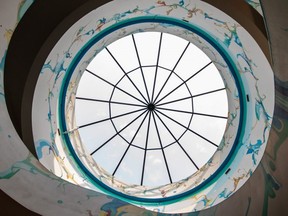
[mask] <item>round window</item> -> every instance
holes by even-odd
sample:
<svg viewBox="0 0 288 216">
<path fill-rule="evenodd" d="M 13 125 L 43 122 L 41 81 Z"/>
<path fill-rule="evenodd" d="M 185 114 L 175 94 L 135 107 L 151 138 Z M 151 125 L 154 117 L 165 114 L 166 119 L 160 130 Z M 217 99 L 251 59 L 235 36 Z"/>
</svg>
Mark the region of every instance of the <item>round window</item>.
<svg viewBox="0 0 288 216">
<path fill-rule="evenodd" d="M 79 169 L 89 182 L 97 188 L 130 201 L 154 203 L 174 202 L 195 192 L 207 188 L 221 176 L 229 167 L 242 135 L 243 109 L 243 93 L 241 81 L 230 58 L 215 41 L 199 29 L 186 23 L 158 18 L 153 21 L 143 19 L 117 23 L 92 39 L 80 52 L 69 68 L 61 94 L 61 101 L 60 122 L 63 139 Z"/>
<path fill-rule="evenodd" d="M 82 76 L 77 90 L 75 107 L 76 123 L 83 144 L 96 163 L 117 179 L 128 184 L 156 187 L 177 182 L 192 175 L 208 162 L 219 146 L 226 128 L 228 113 L 228 101 L 224 83 L 219 72 L 208 56 L 204 52 L 187 40 L 170 34 L 157 32 L 144 32 L 126 36 L 105 47 L 91 62 Z"/>
</svg>

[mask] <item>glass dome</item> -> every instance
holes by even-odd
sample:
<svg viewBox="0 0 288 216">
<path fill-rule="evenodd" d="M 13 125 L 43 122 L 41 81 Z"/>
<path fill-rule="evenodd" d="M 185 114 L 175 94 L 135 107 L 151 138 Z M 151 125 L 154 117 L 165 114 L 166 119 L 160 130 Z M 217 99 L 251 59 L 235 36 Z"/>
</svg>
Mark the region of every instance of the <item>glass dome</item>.
<svg viewBox="0 0 288 216">
<path fill-rule="evenodd" d="M 174 183 L 190 176 L 208 162 L 219 146 L 226 128 L 228 112 L 228 102 L 225 85 L 219 72 L 214 64 L 204 52 L 187 40 L 167 33 L 155 32 L 143 32 L 126 36 L 105 47 L 91 62 L 81 77 L 77 90 L 75 108 L 76 125 L 86 152 L 92 156 L 95 162 L 115 178 L 125 183 L 153 187 Z"/>
</svg>

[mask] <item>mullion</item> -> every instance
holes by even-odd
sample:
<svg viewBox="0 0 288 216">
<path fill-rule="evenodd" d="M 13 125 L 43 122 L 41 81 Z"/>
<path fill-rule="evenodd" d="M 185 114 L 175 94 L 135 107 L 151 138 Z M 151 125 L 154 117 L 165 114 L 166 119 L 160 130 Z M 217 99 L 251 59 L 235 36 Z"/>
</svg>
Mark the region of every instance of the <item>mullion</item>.
<svg viewBox="0 0 288 216">
<path fill-rule="evenodd" d="M 196 95 L 186 97 L 175 100 L 170 101 L 163 103 L 157 104 L 157 107 L 164 105 L 166 105 L 172 103 L 181 101 L 197 97 L 213 93 L 227 89 L 225 88 L 221 88 L 219 89 L 218 89 L 211 91 L 206 92 Z"/>
<path fill-rule="evenodd" d="M 210 117 L 219 118 L 226 119 L 229 118 L 224 116 L 212 115 L 203 113 L 191 112 L 190 111 L 178 110 L 166 108 L 157 107 L 157 109 L 160 109 L 170 111 L 183 113 L 190 114 L 200 115 Z"/>
<path fill-rule="evenodd" d="M 145 88 L 147 95 L 148 101 L 146 100 L 144 100 L 148 103 L 149 100 L 150 103 L 150 98 L 148 90 L 146 81 L 144 75 L 143 68 L 142 68 L 140 59 L 136 43 L 133 33 L 132 36 L 133 42 L 137 57 L 141 72 L 143 81 L 144 83 Z"/>
<path fill-rule="evenodd" d="M 179 85 L 173 89 L 173 90 L 168 93 L 158 101 L 154 103 L 156 104 L 163 100 L 164 99 L 176 90 L 186 83 L 202 71 L 209 66 L 212 62 L 212 61 L 210 62 L 203 67 L 190 77 L 184 81 Z"/>
<path fill-rule="evenodd" d="M 142 150 L 146 150 L 145 149 L 139 146 L 132 144 L 130 145 L 132 146 Z"/>
<path fill-rule="evenodd" d="M 176 138 L 172 132 L 167 126 L 157 113 L 156 111 L 155 114 L 164 126 L 174 139 L 178 145 L 179 145 L 182 150 L 192 163 L 197 169 L 198 171 L 199 169 L 199 167 L 197 165 L 187 152 L 184 148 L 180 143 L 178 139 Z M 169 146 L 172 145 L 171 143 Z M 168 147 L 167 145 L 165 148 Z"/>
<path fill-rule="evenodd" d="M 140 94 L 144 100 L 148 103 L 148 102 L 147 100 L 135 84 L 128 75 L 125 71 L 120 64 L 109 50 L 107 47 L 105 48 L 110 55 L 117 64 L 124 74 L 129 80 L 135 88 Z"/>
<path fill-rule="evenodd" d="M 101 123 L 105 121 L 111 120 L 117 118 L 132 114 L 138 112 L 145 110 L 146 110 L 146 108 L 142 108 L 142 109 L 135 110 L 130 112 L 125 113 L 115 116 L 104 119 L 94 122 L 82 125 L 77 128 L 81 128 L 89 126 L 96 124 Z"/>
<path fill-rule="evenodd" d="M 127 72 L 126 73 L 128 74 L 133 72 L 140 68 L 141 67 L 137 67 Z"/>
<path fill-rule="evenodd" d="M 142 172 L 141 177 L 141 181 L 140 185 L 143 185 L 144 172 L 146 163 L 146 157 L 147 151 L 148 141 L 150 128 L 151 120 L 151 113 L 153 112 L 149 112 L 148 124 L 147 129 L 146 138 L 145 147 L 143 161 Z"/>
<path fill-rule="evenodd" d="M 165 105 L 172 103 L 173 103 L 185 100 L 193 98 L 193 96 L 187 96 L 189 97 L 182 98 L 175 100 L 170 101 L 163 103 L 157 104 L 157 107 Z"/>
<path fill-rule="evenodd" d="M 188 114 L 192 114 L 195 112 L 181 110 L 169 109 L 170 108 L 157 107 L 157 109 L 159 109 L 163 110 L 176 112 Z"/>
<path fill-rule="evenodd" d="M 117 133 L 110 138 L 95 150 L 91 153 L 89 154 L 92 155 L 100 149 L 109 142 L 115 137 L 128 127 L 139 118 L 146 112 L 148 111 L 146 110 L 138 116 L 132 121 L 120 130 L 118 131 L 117 132 Z"/>
<path fill-rule="evenodd" d="M 156 67 L 156 65 L 142 65 L 141 67 L 144 68 Z M 139 67 L 139 68 L 140 68 L 140 67 Z"/>
<path fill-rule="evenodd" d="M 160 55 L 162 40 L 163 33 L 161 33 L 160 36 L 158 51 L 157 58 L 155 73 L 153 87 L 151 99 L 151 103 L 153 101 L 155 90 L 157 75 L 158 71 L 158 67 L 159 63 Z"/>
<path fill-rule="evenodd" d="M 99 76 L 95 74 L 91 71 L 87 69 L 86 70 L 87 72 L 101 80 L 107 83 L 115 88 L 116 88 L 121 91 L 133 98 L 137 100 L 143 104 L 147 105 L 146 104 L 146 103 L 134 96 L 122 89 L 115 85 L 114 85 L 108 81 Z"/>
<path fill-rule="evenodd" d="M 119 167 L 123 160 L 125 156 L 132 144 L 138 133 L 144 122 L 145 121 L 148 114 L 148 111 L 145 116 L 141 122 L 134 135 L 132 139 L 129 144 L 120 160 L 115 169 L 112 175 L 113 176 L 114 176 Z"/>
<path fill-rule="evenodd" d="M 228 117 L 222 116 L 213 115 L 201 113 L 193 112 L 193 114 L 198 115 L 210 117 L 216 118 L 227 119 L 228 119 Z"/>
<path fill-rule="evenodd" d="M 193 98 L 205 95 L 213 93 L 227 89 L 225 88 L 226 87 L 222 88 L 210 91 L 195 95 L 193 95 Z"/>
<path fill-rule="evenodd" d="M 115 101 L 110 101 L 97 99 L 82 97 L 76 97 L 76 99 L 82 100 L 93 101 L 98 102 L 109 103 L 123 105 L 135 106 L 142 107 L 147 107 L 144 105 L 134 104 L 121 102 Z"/>
<path fill-rule="evenodd" d="M 208 139 L 199 134 L 191 129 L 180 123 L 172 118 L 168 116 L 162 112 L 158 110 L 155 110 L 167 118 L 174 122 L 183 127 L 189 131 L 193 133 L 201 138 L 205 140 L 214 146 L 218 148 L 218 146 L 214 143 Z"/>
<path fill-rule="evenodd" d="M 154 122 L 157 134 L 161 148 L 162 153 L 166 167 L 170 182 L 171 184 L 172 182 L 172 180 L 170 172 L 166 158 L 162 143 L 159 130 L 158 128 L 154 114 L 154 113 L 153 111 L 152 115 Z"/>
<path fill-rule="evenodd" d="M 155 102 L 158 98 L 162 91 L 166 85 L 168 81 L 172 75 L 177 66 L 185 53 L 188 48 L 190 44 L 190 42 L 188 42 L 188 43 L 180 56 L 175 65 L 171 71 L 169 75 L 166 79 L 163 85 L 155 98 L 153 102 L 154 104 Z"/>
</svg>

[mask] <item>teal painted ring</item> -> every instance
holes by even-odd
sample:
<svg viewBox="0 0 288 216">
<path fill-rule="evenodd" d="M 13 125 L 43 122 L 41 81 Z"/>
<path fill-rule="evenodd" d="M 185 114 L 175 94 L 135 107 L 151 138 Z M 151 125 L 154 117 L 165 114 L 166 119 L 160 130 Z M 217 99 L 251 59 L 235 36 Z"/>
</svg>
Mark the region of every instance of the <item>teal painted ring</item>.
<svg viewBox="0 0 288 216">
<path fill-rule="evenodd" d="M 69 152 L 72 156 L 76 163 L 93 184 L 107 194 L 128 202 L 143 205 L 165 205 L 174 203 L 188 198 L 211 185 L 220 178 L 231 165 L 242 143 L 244 133 L 244 129 L 246 125 L 246 117 L 247 110 L 246 103 L 244 103 L 246 96 L 242 81 L 238 72 L 237 66 L 229 54 L 220 43 L 199 27 L 193 24 L 181 20 L 159 16 L 147 16 L 143 17 L 139 17 L 121 21 L 103 30 L 96 35 L 87 43 L 81 49 L 77 54 L 69 66 L 63 80 L 63 84 L 60 91 L 59 102 L 60 105 L 58 109 L 59 117 L 59 127 L 63 141 L 67 146 Z M 214 47 L 226 62 L 234 79 L 239 94 L 240 108 L 240 113 L 239 124 L 235 140 L 231 149 L 228 155 L 220 166 L 212 175 L 197 186 L 189 190 L 173 196 L 160 198 L 147 198 L 131 196 L 120 192 L 110 187 L 102 182 L 91 173 L 83 164 L 77 155 L 70 141 L 68 134 L 62 132 L 67 131 L 65 115 L 65 98 L 68 86 L 72 75 L 77 65 L 90 48 L 100 40 L 111 33 L 119 29 L 136 24 L 140 24 L 142 23 L 156 23 L 169 24 L 186 29 L 200 36 Z"/>
</svg>

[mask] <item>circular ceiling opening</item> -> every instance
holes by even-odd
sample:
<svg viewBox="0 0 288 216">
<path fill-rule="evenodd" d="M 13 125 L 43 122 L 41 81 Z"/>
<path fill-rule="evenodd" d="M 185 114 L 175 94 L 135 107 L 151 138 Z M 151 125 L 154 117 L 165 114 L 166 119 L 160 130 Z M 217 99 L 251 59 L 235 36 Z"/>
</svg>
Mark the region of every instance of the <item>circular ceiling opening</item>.
<svg viewBox="0 0 288 216">
<path fill-rule="evenodd" d="M 112 2 L 88 14 L 67 31 L 55 46 L 47 58 L 38 80 L 33 103 L 33 132 L 36 148 L 45 167 L 64 179 L 123 201 L 155 211 L 168 213 L 193 212 L 214 206 L 231 196 L 246 182 L 259 163 L 265 149 L 273 108 L 273 92 L 266 89 L 274 89 L 270 74 L 262 73 L 266 70 L 261 57 L 257 52 L 257 46 L 241 26 L 215 9 L 200 1 L 195 5 L 189 5 L 187 10 L 182 7 L 173 7 L 148 1 L 134 2 L 124 4 Z M 55 151 L 51 154 L 43 154 L 43 148 L 37 144 L 46 139 Z M 68 175 L 62 175 L 68 170 Z"/>
<path fill-rule="evenodd" d="M 151 187 L 156 187 L 177 182 L 192 175 L 204 166 L 214 154 L 221 142 L 226 128 L 228 116 L 228 102 L 226 90 L 222 77 L 214 64 L 204 52 L 187 40 L 167 33 L 155 32 L 143 32 L 129 35 L 118 40 L 105 47 L 89 64 L 82 76 L 77 89 L 75 107 L 75 117 L 79 135 L 87 154 L 92 156 L 96 164 L 102 168 L 115 178 L 125 183 Z"/>
</svg>

